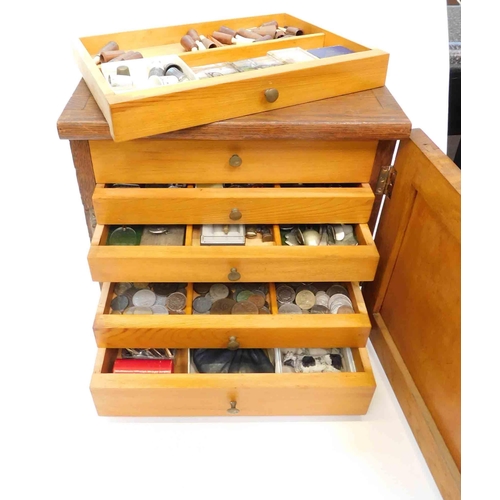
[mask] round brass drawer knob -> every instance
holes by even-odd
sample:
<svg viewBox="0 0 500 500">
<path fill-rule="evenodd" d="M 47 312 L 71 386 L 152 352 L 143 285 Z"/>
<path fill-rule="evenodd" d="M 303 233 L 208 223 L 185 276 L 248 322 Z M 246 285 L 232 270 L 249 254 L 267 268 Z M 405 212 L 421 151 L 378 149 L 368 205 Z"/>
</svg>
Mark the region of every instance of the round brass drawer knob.
<svg viewBox="0 0 500 500">
<path fill-rule="evenodd" d="M 238 208 L 233 208 L 231 211 L 229 216 L 231 220 L 238 220 L 242 218 L 242 214 L 239 210 Z"/>
<path fill-rule="evenodd" d="M 239 343 L 234 336 L 231 336 L 229 339 L 228 346 L 227 344 L 227 349 L 231 350 L 235 350 L 239 349 L 240 345 Z"/>
<path fill-rule="evenodd" d="M 231 270 L 229 274 L 228 275 L 228 279 L 231 281 L 237 281 L 241 278 L 241 274 L 238 272 L 236 268 L 231 268 Z"/>
<path fill-rule="evenodd" d="M 266 89 L 264 93 L 265 95 L 266 100 L 270 103 L 274 103 L 278 98 L 279 96 L 279 92 L 278 90 L 274 88 L 269 88 L 271 89 Z"/>
<path fill-rule="evenodd" d="M 236 408 L 237 401 L 231 401 L 230 403 L 230 407 L 231 408 L 227 409 L 227 413 L 234 415 L 238 414 L 240 410 Z"/>
<path fill-rule="evenodd" d="M 238 167 L 242 165 L 242 160 L 240 156 L 236 154 L 235 154 L 230 157 L 229 162 L 230 166 L 234 167 Z"/>
</svg>

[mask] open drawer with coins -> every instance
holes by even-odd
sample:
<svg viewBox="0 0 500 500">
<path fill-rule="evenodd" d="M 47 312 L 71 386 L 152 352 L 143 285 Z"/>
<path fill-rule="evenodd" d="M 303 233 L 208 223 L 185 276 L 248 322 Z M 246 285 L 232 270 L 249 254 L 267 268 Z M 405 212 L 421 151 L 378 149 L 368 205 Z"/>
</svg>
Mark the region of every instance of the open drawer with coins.
<svg viewBox="0 0 500 500">
<path fill-rule="evenodd" d="M 143 139 L 117 143 L 113 141 L 89 141 L 89 145 L 96 182 L 100 184 L 125 183 L 157 184 L 162 183 L 190 183 L 201 179 L 205 183 L 289 183 L 293 182 L 314 183 L 369 183 L 378 143 L 376 140 L 345 140 L 341 141 L 309 140 L 204 140 L 202 131 L 199 140 L 174 140 Z"/>
<path fill-rule="evenodd" d="M 98 352 L 90 388 L 99 415 L 116 416 L 195 416 L 238 415 L 242 416 L 261 415 L 353 415 L 366 414 L 376 386 L 366 348 L 350 349 L 354 367 L 325 373 L 284 373 L 277 365 L 278 361 L 270 352 L 270 358 L 274 365 L 271 373 L 192 373 L 193 349 L 177 349 L 172 364 L 172 373 L 152 373 L 114 372 L 115 363 L 121 356 L 121 349 L 110 349 L 100 348 Z M 278 351 L 279 358 L 283 350 Z"/>
<path fill-rule="evenodd" d="M 197 226 L 186 226 L 184 240 L 174 245 L 140 244 L 109 244 L 111 236 L 116 237 L 130 233 L 133 237 L 134 229 L 127 226 L 115 228 L 110 236 L 110 226 L 97 225 L 88 256 L 88 260 L 93 280 L 103 282 L 221 282 L 231 281 L 252 282 L 287 282 L 291 277 L 298 282 L 325 281 L 372 281 L 380 258 L 367 224 L 351 225 L 351 237 L 356 240 L 354 245 L 283 245 L 282 226 L 271 225 L 271 241 L 265 243 L 260 240 L 255 244 L 231 245 L 199 245 Z M 303 234 L 307 237 L 319 232 L 307 229 Z M 291 243 L 292 235 L 286 242 Z"/>
<path fill-rule="evenodd" d="M 94 192 L 93 201 L 97 223 L 102 224 L 190 224 L 194 223 L 209 224 L 268 224 L 291 223 L 299 224 L 308 223 L 340 223 L 346 221 L 353 223 L 365 223 L 369 221 L 374 199 L 374 195 L 369 184 L 330 187 L 330 185 L 264 185 L 235 187 L 231 184 L 226 187 L 217 184 L 190 188 L 170 188 L 138 185 L 118 187 L 111 185 L 97 185 Z"/>
<path fill-rule="evenodd" d="M 84 37 L 75 41 L 74 53 L 79 68 L 106 120 L 115 141 L 125 141 L 274 109 L 384 86 L 389 55 L 381 50 L 368 48 L 287 14 L 268 15 Z"/>
<path fill-rule="evenodd" d="M 94 331 L 98 347 L 153 347 L 157 346 L 226 348 L 230 349 L 285 346 L 294 347 L 319 347 L 333 344 L 339 347 L 365 347 L 371 325 L 358 283 L 326 283 L 291 284 L 271 283 L 179 283 L 104 283 L 94 323 Z"/>
</svg>

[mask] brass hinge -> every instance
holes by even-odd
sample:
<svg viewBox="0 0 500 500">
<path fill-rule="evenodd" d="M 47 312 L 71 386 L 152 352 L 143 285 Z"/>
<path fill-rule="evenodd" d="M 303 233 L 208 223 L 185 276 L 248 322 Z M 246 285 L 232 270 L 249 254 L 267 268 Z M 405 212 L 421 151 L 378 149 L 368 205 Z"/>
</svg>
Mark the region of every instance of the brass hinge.
<svg viewBox="0 0 500 500">
<path fill-rule="evenodd" d="M 397 173 L 393 166 L 384 166 L 381 167 L 375 191 L 375 195 L 387 195 L 390 199 L 391 197 L 395 182 Z"/>
</svg>

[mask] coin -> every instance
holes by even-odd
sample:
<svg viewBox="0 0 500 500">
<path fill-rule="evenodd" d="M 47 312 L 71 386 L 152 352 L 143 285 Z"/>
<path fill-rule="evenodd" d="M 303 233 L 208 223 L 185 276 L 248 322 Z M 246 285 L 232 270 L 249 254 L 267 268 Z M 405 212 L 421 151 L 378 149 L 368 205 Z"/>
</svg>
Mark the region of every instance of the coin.
<svg viewBox="0 0 500 500">
<path fill-rule="evenodd" d="M 195 283 L 193 286 L 195 292 L 200 294 L 201 295 L 205 295 L 210 289 L 210 283 Z"/>
<path fill-rule="evenodd" d="M 145 289 L 149 288 L 149 283 L 143 282 L 134 282 L 133 285 L 136 288 L 140 290 L 141 289 Z"/>
<path fill-rule="evenodd" d="M 253 292 L 249 290 L 244 290 L 240 292 L 239 292 L 236 298 L 237 301 L 240 302 L 248 300 L 249 297 L 253 295 Z"/>
<path fill-rule="evenodd" d="M 281 305 L 278 310 L 279 314 L 302 314 L 302 310 L 298 305 L 291 303 L 286 303 L 282 305 Z"/>
<path fill-rule="evenodd" d="M 251 290 L 254 295 L 258 295 L 262 296 L 265 300 L 266 296 L 266 293 L 259 289 L 253 289 Z"/>
<path fill-rule="evenodd" d="M 296 294 L 297 294 L 302 291 L 305 290 L 311 291 L 314 295 L 315 294 L 319 291 L 318 290 L 314 285 L 310 284 L 301 284 L 303 285 L 299 285 L 296 289 Z"/>
<path fill-rule="evenodd" d="M 141 307 L 149 307 L 155 304 L 156 296 L 154 292 L 148 289 L 141 289 L 135 293 L 132 299 L 134 306 Z"/>
<path fill-rule="evenodd" d="M 134 306 L 128 308 L 123 311 L 123 314 L 134 314 L 134 313 L 136 309 L 136 307 Z"/>
<path fill-rule="evenodd" d="M 132 299 L 135 294 L 138 291 L 140 291 L 133 286 L 132 287 L 127 289 L 122 295 L 125 295 L 129 300 L 129 302 L 132 302 Z"/>
<path fill-rule="evenodd" d="M 343 305 L 339 307 L 337 311 L 337 314 L 354 314 L 354 312 L 353 308 L 345 305 Z"/>
<path fill-rule="evenodd" d="M 132 287 L 132 284 L 127 282 L 123 282 L 125 283 L 116 283 L 114 289 L 115 294 L 117 295 L 121 295 L 128 289 Z"/>
<path fill-rule="evenodd" d="M 231 314 L 237 315 L 238 314 L 243 314 L 241 315 L 250 314 L 259 314 L 259 309 L 256 305 L 251 302 L 247 301 L 240 301 L 242 302 L 237 302 L 233 307 L 231 311 Z"/>
<path fill-rule="evenodd" d="M 137 306 L 134 311 L 134 315 L 149 315 L 153 314 L 152 308 L 148 307 Z"/>
<path fill-rule="evenodd" d="M 210 311 L 211 307 L 212 307 L 212 303 L 211 299 L 205 296 L 199 296 L 194 299 L 193 304 L 193 309 L 198 313 L 203 314 L 209 311 Z"/>
<path fill-rule="evenodd" d="M 148 229 L 149 233 L 154 234 L 163 234 L 168 232 L 168 227 L 166 226 L 149 226 Z"/>
<path fill-rule="evenodd" d="M 321 291 L 316 294 L 315 304 L 323 306 L 328 307 L 329 296 L 328 295 L 326 292 Z"/>
<path fill-rule="evenodd" d="M 277 299 L 280 304 L 291 303 L 292 303 L 295 298 L 295 292 L 292 287 L 291 287 L 287 285 L 280 285 L 276 290 L 277 295 Z"/>
<path fill-rule="evenodd" d="M 183 287 L 181 287 L 177 289 L 177 292 L 181 293 L 185 295 L 187 295 L 187 288 Z"/>
<path fill-rule="evenodd" d="M 329 314 L 330 312 L 329 308 L 323 305 L 319 305 L 317 304 L 313 306 L 312 306 L 310 310 L 308 311 L 312 314 Z"/>
<path fill-rule="evenodd" d="M 178 311 L 183 310 L 186 306 L 186 302 L 187 300 L 185 295 L 181 293 L 177 292 L 175 292 L 170 295 L 167 299 L 166 305 L 170 310 L 174 311 Z"/>
<path fill-rule="evenodd" d="M 165 306 L 156 304 L 151 306 L 151 311 L 152 309 L 153 314 L 169 314 L 168 310 Z"/>
<path fill-rule="evenodd" d="M 229 294 L 229 289 L 226 285 L 219 283 L 217 283 L 210 286 L 210 295 L 214 300 L 214 302 L 221 299 L 227 298 Z"/>
<path fill-rule="evenodd" d="M 303 290 L 296 294 L 295 302 L 301 309 L 305 310 L 309 310 L 315 303 L 316 298 L 314 293 L 309 290 Z"/>
<path fill-rule="evenodd" d="M 255 294 L 257 289 L 264 293 L 266 296 L 269 291 L 269 288 L 267 284 L 263 283 L 258 283 L 260 284 L 254 283 L 252 286 L 252 292 L 253 290 Z"/>
<path fill-rule="evenodd" d="M 236 303 L 237 302 L 232 299 L 226 298 L 218 300 L 214 302 L 210 311 L 210 314 L 231 314 L 232 309 Z"/>
<path fill-rule="evenodd" d="M 155 304 L 153 305 L 158 305 L 165 306 L 166 304 L 167 297 L 162 295 L 156 295 L 156 297 Z"/>
<path fill-rule="evenodd" d="M 248 297 L 248 301 L 256 305 L 258 309 L 262 308 L 265 304 L 265 297 L 263 297 L 260 295 L 255 294 Z"/>
<path fill-rule="evenodd" d="M 123 311 L 127 308 L 129 304 L 129 300 L 126 296 L 122 295 L 118 295 L 111 301 L 110 306 L 112 310 Z"/>
<path fill-rule="evenodd" d="M 137 243 L 137 235 L 135 230 L 130 227 L 121 226 L 111 232 L 108 239 L 108 244 L 113 245 L 125 245 L 123 246 L 136 245 Z"/>
<path fill-rule="evenodd" d="M 259 314 L 271 314 L 269 308 L 264 306 L 259 309 Z"/>
<path fill-rule="evenodd" d="M 177 291 L 178 287 L 178 284 L 174 283 L 151 283 L 151 286 L 154 292 L 158 295 L 167 296 Z"/>
<path fill-rule="evenodd" d="M 329 308 L 332 304 L 337 303 L 341 303 L 343 304 L 352 306 L 352 302 L 349 297 L 345 296 L 344 294 L 339 293 L 332 295 L 329 299 Z"/>
<path fill-rule="evenodd" d="M 347 296 L 349 295 L 346 288 L 342 285 L 338 284 L 334 284 L 328 288 L 326 293 L 331 297 L 331 296 L 335 294 L 339 294 L 339 293 Z"/>
</svg>

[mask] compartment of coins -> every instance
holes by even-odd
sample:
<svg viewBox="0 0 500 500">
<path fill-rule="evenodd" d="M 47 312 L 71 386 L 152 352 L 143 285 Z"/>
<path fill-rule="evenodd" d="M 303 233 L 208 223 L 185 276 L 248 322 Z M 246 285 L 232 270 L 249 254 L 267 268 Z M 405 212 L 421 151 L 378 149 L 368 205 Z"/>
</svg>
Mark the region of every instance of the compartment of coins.
<svg viewBox="0 0 500 500">
<path fill-rule="evenodd" d="M 276 283 L 276 294 L 279 314 L 356 314 L 353 304 L 352 293 L 348 290 L 353 288 L 347 284 L 337 283 L 327 283 L 319 282 L 317 283 Z"/>
<path fill-rule="evenodd" d="M 207 246 L 216 245 L 239 246 L 243 245 L 248 246 L 262 247 L 275 246 L 276 244 L 277 226 L 261 224 L 248 225 L 238 224 L 207 224 L 205 225 L 197 225 L 193 226 L 192 239 L 192 246 Z"/>
<path fill-rule="evenodd" d="M 282 348 L 280 351 L 280 359 L 279 364 L 281 369 L 280 373 L 327 373 L 356 372 L 356 365 L 351 348 Z"/>
<path fill-rule="evenodd" d="M 109 231 L 106 244 L 113 246 L 181 246 L 185 245 L 186 225 L 124 225 L 122 226 L 109 226 Z"/>
<path fill-rule="evenodd" d="M 281 241 L 282 245 L 295 246 L 327 246 L 331 245 L 350 246 L 355 246 L 359 244 L 354 230 L 354 226 L 350 224 L 322 224 L 320 225 L 281 225 L 280 228 Z"/>
<path fill-rule="evenodd" d="M 187 296 L 187 283 L 153 283 L 123 282 L 114 284 L 112 292 L 112 297 L 109 303 L 109 314 L 138 315 L 182 315 L 186 314 Z"/>
<path fill-rule="evenodd" d="M 193 301 L 192 306 L 193 314 L 218 315 L 254 315 L 271 314 L 270 303 L 269 285 L 264 283 L 249 283 L 245 284 L 223 283 L 195 283 L 193 286 Z"/>
</svg>

